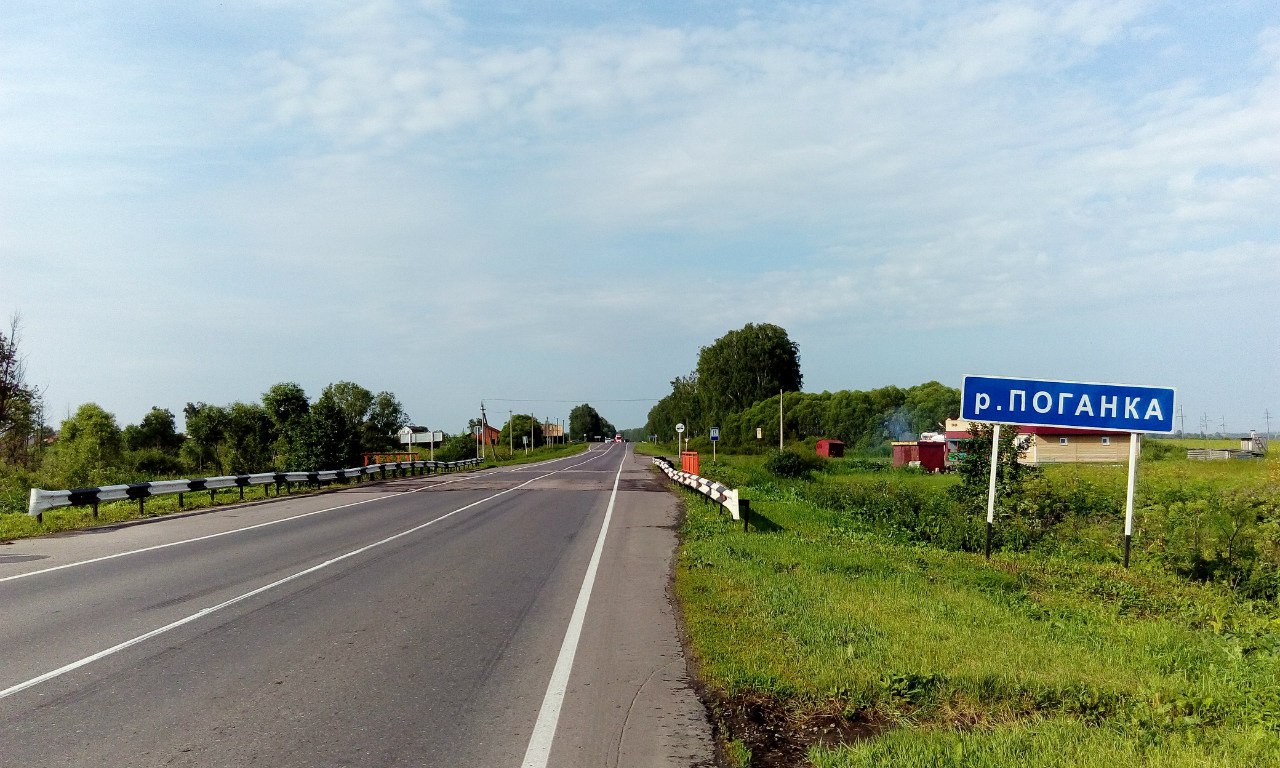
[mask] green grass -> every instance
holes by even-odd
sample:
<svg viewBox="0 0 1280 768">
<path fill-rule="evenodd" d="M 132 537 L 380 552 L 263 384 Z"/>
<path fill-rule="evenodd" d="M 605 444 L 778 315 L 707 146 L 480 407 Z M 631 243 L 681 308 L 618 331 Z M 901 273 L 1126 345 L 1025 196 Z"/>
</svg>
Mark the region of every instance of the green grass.
<svg viewBox="0 0 1280 768">
<path fill-rule="evenodd" d="M 1153 566 L 1133 569 L 1038 551 L 996 554 L 989 563 L 981 555 L 938 549 L 878 531 L 851 515 L 822 508 L 805 499 L 817 483 L 884 483 L 913 487 L 922 494 L 940 493 L 955 480 L 907 473 L 835 473 L 810 484 L 773 481 L 759 474 L 759 458 L 728 457 L 719 478 L 742 487 L 761 529 L 746 534 L 715 507 L 689 502 L 675 585 L 706 683 L 730 696 L 767 695 L 796 713 L 841 711 L 854 718 L 893 725 L 882 735 L 850 746 L 812 750 L 811 759 L 820 766 L 1189 765 L 1250 766 L 1280 761 L 1280 610 L 1271 602 L 1245 600 L 1225 584 L 1191 582 Z M 1268 477 L 1266 469 L 1153 467 L 1143 477 L 1156 488 L 1191 481 L 1245 488 Z M 1071 471 L 1110 490 L 1115 481 L 1107 468 L 1054 468 L 1053 476 Z"/>
</svg>

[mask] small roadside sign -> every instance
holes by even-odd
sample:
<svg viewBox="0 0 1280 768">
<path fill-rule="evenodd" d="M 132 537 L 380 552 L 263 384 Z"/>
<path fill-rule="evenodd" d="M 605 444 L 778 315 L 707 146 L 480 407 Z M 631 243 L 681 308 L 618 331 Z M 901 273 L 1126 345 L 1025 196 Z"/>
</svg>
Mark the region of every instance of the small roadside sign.
<svg viewBox="0 0 1280 768">
<path fill-rule="evenodd" d="M 720 438 L 720 428 L 716 427 L 712 427 L 710 430 L 710 440 L 713 442 L 717 442 Z"/>
<path fill-rule="evenodd" d="M 683 433 L 685 430 L 685 425 L 682 423 L 677 423 L 675 429 L 677 433 Z"/>
</svg>

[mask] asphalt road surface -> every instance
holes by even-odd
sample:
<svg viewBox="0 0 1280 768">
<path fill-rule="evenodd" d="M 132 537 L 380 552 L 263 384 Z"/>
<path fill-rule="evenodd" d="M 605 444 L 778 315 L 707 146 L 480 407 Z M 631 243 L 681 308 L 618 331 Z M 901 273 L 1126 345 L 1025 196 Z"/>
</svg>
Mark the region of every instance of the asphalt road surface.
<svg viewBox="0 0 1280 768">
<path fill-rule="evenodd" d="M 107 530 L 24 540 L 0 547 L 0 766 L 530 766 L 704 766 L 712 763 L 711 729 L 689 683 L 667 586 L 675 544 L 676 501 L 647 465 L 621 445 L 602 445 L 571 459 L 477 473 L 410 478 Z"/>
</svg>

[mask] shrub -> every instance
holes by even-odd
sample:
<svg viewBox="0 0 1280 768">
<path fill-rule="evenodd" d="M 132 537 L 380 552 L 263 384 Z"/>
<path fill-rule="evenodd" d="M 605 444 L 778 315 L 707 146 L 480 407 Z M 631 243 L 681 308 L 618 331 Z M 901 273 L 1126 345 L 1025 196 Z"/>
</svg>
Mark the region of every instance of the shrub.
<svg viewBox="0 0 1280 768">
<path fill-rule="evenodd" d="M 789 450 L 774 451 L 765 461 L 764 467 L 767 471 L 775 476 L 783 478 L 807 478 L 818 466 L 816 459 L 811 459 Z"/>
</svg>

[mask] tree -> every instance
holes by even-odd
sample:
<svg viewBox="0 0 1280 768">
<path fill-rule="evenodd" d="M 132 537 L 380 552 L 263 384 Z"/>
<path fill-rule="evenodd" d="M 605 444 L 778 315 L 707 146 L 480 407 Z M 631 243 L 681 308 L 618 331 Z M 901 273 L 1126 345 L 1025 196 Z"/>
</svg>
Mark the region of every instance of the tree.
<svg viewBox="0 0 1280 768">
<path fill-rule="evenodd" d="M 501 431 L 497 443 L 505 448 L 509 446 L 524 447 L 524 438 L 528 438 L 532 435 L 530 448 L 535 448 L 545 443 L 542 426 L 531 414 L 514 414 Z"/>
<path fill-rule="evenodd" d="M 367 418 L 362 426 L 362 450 L 371 452 L 393 449 L 398 446 L 397 432 L 410 421 L 402 405 L 392 393 L 384 391 L 374 396 L 368 411 Z"/>
<path fill-rule="evenodd" d="M 985 511 L 990 483 L 991 453 L 994 431 L 992 423 L 969 422 L 970 437 L 960 442 L 959 448 L 960 458 L 955 468 L 960 477 L 960 483 L 952 488 L 953 492 L 972 512 Z M 1017 436 L 1017 426 L 1003 425 L 1001 429 L 996 471 L 996 491 L 998 503 L 1007 508 L 1011 502 L 1020 499 L 1024 480 L 1035 471 L 1017 460 L 1025 448 L 1024 439 Z"/>
<path fill-rule="evenodd" d="M 697 373 L 693 372 L 686 376 L 678 377 L 671 382 L 672 391 L 650 410 L 646 424 L 646 428 L 650 434 L 657 434 L 659 442 L 675 438 L 675 424 L 684 423 L 688 432 L 701 432 L 704 424 L 707 420 L 702 413 L 699 398 L 699 382 Z"/>
<path fill-rule="evenodd" d="M 122 436 L 125 449 L 129 451 L 156 450 L 168 453 L 176 453 L 184 441 L 176 429 L 175 415 L 170 411 L 156 406 L 151 409 L 138 425 L 128 425 L 123 431 Z"/>
<path fill-rule="evenodd" d="M 612 437 L 614 433 L 614 427 L 603 419 L 593 406 L 583 403 L 573 408 L 569 415 L 569 432 L 571 437 L 584 436 L 584 440 L 590 440 L 596 436 L 605 436 Z"/>
<path fill-rule="evenodd" d="M 20 316 L 16 314 L 11 317 L 8 333 L 0 329 L 0 460 L 29 466 L 37 460 L 44 429 L 43 418 L 43 405 L 40 391 L 26 382 L 24 360 L 19 350 Z"/>
<path fill-rule="evenodd" d="M 767 323 L 757 325 L 749 323 L 740 330 L 731 331 L 700 351 L 696 373 L 697 390 L 702 408 L 699 426 L 706 426 L 708 421 L 717 421 L 727 414 L 742 410 L 781 391 L 796 392 L 803 386 L 798 347 L 781 327 Z"/>
<path fill-rule="evenodd" d="M 46 477 L 57 486 L 70 488 L 108 484 L 121 480 L 120 461 L 123 447 L 121 433 L 114 416 L 93 402 L 83 405 L 69 418 L 62 423 L 57 440 L 44 457 L 43 470 Z"/>
<path fill-rule="evenodd" d="M 280 433 L 286 433 L 297 425 L 306 416 L 310 409 L 310 404 L 302 387 L 294 382 L 283 382 L 272 386 L 262 395 L 262 403 Z"/>
<path fill-rule="evenodd" d="M 274 425 L 276 439 L 273 447 L 274 463 L 282 467 L 295 452 L 299 430 L 309 414 L 310 404 L 302 387 L 295 382 L 284 382 L 273 385 L 263 394 L 262 402 Z"/>
<path fill-rule="evenodd" d="M 326 428 L 326 434 L 339 434 L 345 443 L 337 465 L 322 468 L 329 469 L 352 466 L 359 462 L 362 451 L 363 426 L 374 400 L 374 394 L 358 384 L 342 381 L 325 387 L 312 410 L 312 416 L 321 403 L 327 404 L 321 417 L 333 421 Z"/>
<path fill-rule="evenodd" d="M 223 438 L 218 446 L 217 453 L 221 471 L 228 474 L 245 474 L 264 471 L 272 465 L 273 450 L 277 435 L 274 423 L 267 410 L 261 405 L 236 402 L 226 409 L 227 418 L 223 430 Z"/>
<path fill-rule="evenodd" d="M 345 414 L 334 398 L 322 396 L 310 409 L 306 417 L 298 426 L 297 437 L 288 459 L 288 469 L 302 471 L 319 471 L 343 468 L 350 465 L 346 462 L 352 443 L 352 436 L 347 427 Z"/>
<path fill-rule="evenodd" d="M 184 410 L 187 440 L 182 447 L 183 458 L 190 469 L 203 472 L 207 469 L 216 473 L 221 469 L 218 457 L 218 446 L 224 440 L 229 416 L 225 408 L 200 402 L 194 403 L 188 402 Z"/>
</svg>

